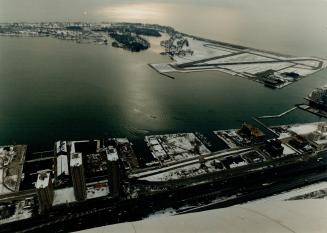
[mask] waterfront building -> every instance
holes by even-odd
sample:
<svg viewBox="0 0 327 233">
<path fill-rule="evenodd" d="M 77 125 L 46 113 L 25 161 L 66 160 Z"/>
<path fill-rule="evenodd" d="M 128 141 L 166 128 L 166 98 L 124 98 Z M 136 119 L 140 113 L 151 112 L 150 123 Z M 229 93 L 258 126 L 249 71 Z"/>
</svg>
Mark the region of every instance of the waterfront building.
<svg viewBox="0 0 327 233">
<path fill-rule="evenodd" d="M 106 149 L 107 156 L 108 170 L 108 178 L 109 190 L 112 196 L 115 197 L 119 197 L 120 195 L 121 186 L 120 183 L 120 176 L 119 159 L 117 151 L 114 147 L 110 146 Z"/>
<path fill-rule="evenodd" d="M 82 153 L 72 153 L 70 157 L 70 161 L 71 175 L 74 189 L 74 193 L 76 200 L 80 201 L 85 200 L 86 196 L 86 185 L 85 180 L 84 169 L 82 159 Z"/>
<path fill-rule="evenodd" d="M 40 172 L 38 175 L 37 181 L 35 186 L 39 202 L 40 212 L 43 213 L 50 209 L 51 208 L 54 196 L 54 192 L 51 177 L 51 173 L 49 172 Z"/>
<path fill-rule="evenodd" d="M 68 160 L 68 156 L 66 155 L 59 155 L 56 159 L 56 173 L 57 177 L 63 176 L 67 176 L 69 175 Z"/>
<path fill-rule="evenodd" d="M 260 142 L 264 140 L 265 136 L 263 132 L 259 129 L 249 124 L 245 123 L 244 123 L 241 128 L 238 132 L 239 135 L 246 137 L 256 142 Z"/>
<path fill-rule="evenodd" d="M 321 108 L 323 110 L 327 111 L 327 88 L 325 85 L 324 87 L 318 88 L 311 92 L 309 96 L 307 98 L 310 104 L 311 105 L 315 107 Z"/>
<path fill-rule="evenodd" d="M 55 142 L 55 149 L 54 147 L 56 158 L 54 170 L 55 170 L 54 176 L 55 174 L 55 184 L 53 184 L 57 187 L 59 185 L 64 184 L 68 182 L 70 177 L 69 176 L 69 169 L 68 162 L 69 158 L 68 155 L 68 151 L 67 142 L 65 141 L 59 141 Z"/>
</svg>

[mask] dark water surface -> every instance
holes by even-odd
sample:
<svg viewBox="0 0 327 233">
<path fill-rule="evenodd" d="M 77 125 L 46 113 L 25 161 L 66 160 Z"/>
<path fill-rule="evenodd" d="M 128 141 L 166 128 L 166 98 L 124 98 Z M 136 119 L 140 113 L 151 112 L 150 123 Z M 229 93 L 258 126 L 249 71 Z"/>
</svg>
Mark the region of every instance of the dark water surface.
<svg viewBox="0 0 327 233">
<path fill-rule="evenodd" d="M 51 145 L 54 140 L 87 138 L 107 136 L 126 136 L 132 139 L 141 139 L 146 134 L 185 131 L 210 131 L 215 129 L 235 127 L 245 120 L 250 120 L 252 116 L 280 113 L 302 101 L 304 96 L 314 88 L 325 83 L 327 73 L 323 71 L 281 90 L 272 90 L 252 81 L 217 72 L 209 72 L 185 74 L 174 74 L 176 80 L 162 77 L 146 65 L 152 62 L 165 62 L 169 59 L 159 55 L 155 49 L 140 53 L 133 53 L 108 46 L 81 44 L 47 38 L 14 38 L 0 37 L 0 143 L 5 144 L 14 142 L 38 145 Z M 301 122 L 317 120 L 318 118 L 298 110 L 283 118 L 282 122 Z"/>
<path fill-rule="evenodd" d="M 251 116 L 278 114 L 303 101 L 303 97 L 313 89 L 327 83 L 327 71 L 322 71 L 281 90 L 272 90 L 254 82 L 218 72 L 208 72 L 184 74 L 174 74 L 175 80 L 161 76 L 149 67 L 148 63 L 167 62 L 169 58 L 159 55 L 158 44 L 146 52 L 134 53 L 101 45 L 81 44 L 47 38 L 18 38 L 0 37 L 0 144 L 16 143 L 27 143 L 38 149 L 51 146 L 54 141 L 60 139 L 81 139 L 108 136 L 125 136 L 137 141 L 142 141 L 145 134 L 190 131 L 210 132 L 216 129 L 237 127 L 244 121 L 251 120 Z M 190 3 L 162 1 L 134 3 L 132 8 L 130 4 L 112 1 L 112 4 L 92 5 L 84 18 L 71 19 L 150 22 L 174 26 L 181 31 L 209 38 L 287 54 L 327 57 L 327 29 L 326 2 L 321 0 L 309 1 L 304 0 L 294 1 L 258 1 L 217 1 L 205 0 L 200 4 L 194 1 Z M 320 119 L 297 109 L 287 116 L 268 123 L 276 124 L 315 121 Z M 42 16 L 44 20 L 55 20 L 47 12 L 46 2 L 39 3 L 39 14 L 21 14 L 16 19 L 35 21 Z M 2 8 L 2 21 L 15 20 L 9 14 L 12 7 L 4 4 Z M 52 6 L 54 10 L 64 7 L 64 3 Z M 79 12 L 71 11 L 72 17 Z M 58 12 L 58 20 L 63 19 Z"/>
</svg>

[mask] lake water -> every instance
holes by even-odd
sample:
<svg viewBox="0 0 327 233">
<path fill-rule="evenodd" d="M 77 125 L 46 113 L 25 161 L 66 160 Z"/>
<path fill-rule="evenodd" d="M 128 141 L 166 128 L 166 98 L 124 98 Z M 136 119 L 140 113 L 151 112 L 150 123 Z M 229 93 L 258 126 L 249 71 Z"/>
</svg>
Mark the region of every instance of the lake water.
<svg viewBox="0 0 327 233">
<path fill-rule="evenodd" d="M 18 38 L 0 37 L 0 144 L 17 143 L 27 143 L 38 149 L 50 147 L 56 139 L 82 139 L 109 136 L 123 136 L 140 142 L 146 134 L 186 131 L 200 131 L 206 133 L 216 129 L 237 127 L 244 121 L 251 121 L 251 117 L 263 115 L 278 114 L 290 108 L 295 104 L 303 102 L 303 98 L 313 89 L 327 83 L 327 71 L 322 71 L 281 90 L 271 90 L 258 83 L 219 72 L 207 72 L 184 74 L 174 74 L 175 80 L 161 76 L 149 67 L 149 63 L 167 62 L 169 58 L 159 55 L 158 41 L 154 40 L 154 46 L 148 51 L 136 53 L 100 45 L 80 44 L 48 38 Z M 86 16 L 86 20 L 131 21 L 148 22 L 174 26 L 180 31 L 218 40 L 294 55 L 317 56 L 327 58 L 327 27 L 326 2 L 318 0 L 312 1 L 286 1 L 276 0 L 281 3 L 273 5 L 267 1 L 236 1 L 232 4 L 225 3 L 221 5 L 208 0 L 206 4 L 179 2 L 174 4 L 161 1 L 153 3 L 145 2 L 126 9 L 126 4 L 117 3 L 92 9 Z M 274 124 L 317 121 L 319 117 L 297 110 L 287 116 L 268 122 Z"/>
</svg>

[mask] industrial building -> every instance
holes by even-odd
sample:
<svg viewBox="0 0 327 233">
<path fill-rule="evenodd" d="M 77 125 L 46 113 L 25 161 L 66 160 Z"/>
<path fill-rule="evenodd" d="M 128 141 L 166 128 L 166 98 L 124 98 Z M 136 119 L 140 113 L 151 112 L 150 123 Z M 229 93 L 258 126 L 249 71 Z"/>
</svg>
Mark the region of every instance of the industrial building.
<svg viewBox="0 0 327 233">
<path fill-rule="evenodd" d="M 323 86 L 323 87 L 315 89 L 316 90 L 312 91 L 306 99 L 308 100 L 310 105 L 321 109 L 325 111 L 327 110 L 327 86 Z"/>
<path fill-rule="evenodd" d="M 43 171 L 39 173 L 35 187 L 36 187 L 37 195 L 39 202 L 39 209 L 41 213 L 43 213 L 50 209 L 52 206 L 53 199 L 54 197 L 54 192 L 51 178 L 51 174 L 52 173 Z"/>
<path fill-rule="evenodd" d="M 82 159 L 82 153 L 72 153 L 70 157 L 70 161 L 71 175 L 72 180 L 74 189 L 74 193 L 76 200 L 80 201 L 85 200 L 86 196 L 86 185 L 85 180 L 84 169 Z"/>
<path fill-rule="evenodd" d="M 110 191 L 113 197 L 119 197 L 120 195 L 121 186 L 120 185 L 120 176 L 119 159 L 117 151 L 114 147 L 110 146 L 106 149 L 107 156 L 108 170 L 108 182 Z"/>
</svg>

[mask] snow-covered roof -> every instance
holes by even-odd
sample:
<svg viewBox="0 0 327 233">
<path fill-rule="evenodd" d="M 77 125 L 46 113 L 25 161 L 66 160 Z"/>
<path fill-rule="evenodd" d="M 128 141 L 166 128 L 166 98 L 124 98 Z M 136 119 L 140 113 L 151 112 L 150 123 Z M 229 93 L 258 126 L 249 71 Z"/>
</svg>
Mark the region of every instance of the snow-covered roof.
<svg viewBox="0 0 327 233">
<path fill-rule="evenodd" d="M 116 148 L 115 148 L 111 146 L 109 146 L 109 147 L 106 151 L 108 161 L 117 161 L 119 159 L 118 154 Z"/>
<path fill-rule="evenodd" d="M 59 155 L 57 158 L 57 176 L 61 175 L 62 174 L 69 175 L 68 160 L 68 159 L 67 155 Z"/>
<path fill-rule="evenodd" d="M 248 164 L 244 161 L 238 163 L 234 162 L 230 164 L 230 168 L 235 168 L 247 165 Z"/>
<path fill-rule="evenodd" d="M 119 143 L 129 143 L 129 140 L 126 138 L 116 138 L 116 141 Z"/>
<path fill-rule="evenodd" d="M 72 155 L 71 153 L 70 160 L 70 166 L 73 167 L 77 167 L 81 165 L 82 165 L 82 153 L 73 153 Z"/>
<path fill-rule="evenodd" d="M 35 186 L 38 190 L 40 188 L 44 188 L 48 187 L 50 180 L 50 173 L 40 173 L 38 176 L 38 178 Z"/>
<path fill-rule="evenodd" d="M 318 130 L 318 124 L 305 124 L 301 125 L 297 125 L 290 128 L 289 127 L 289 131 L 290 131 L 296 134 L 301 135 L 307 135 L 314 132 Z"/>
<path fill-rule="evenodd" d="M 65 141 L 57 141 L 56 144 L 56 153 L 59 154 L 62 152 L 66 153 L 67 151 L 67 142 Z"/>
</svg>

